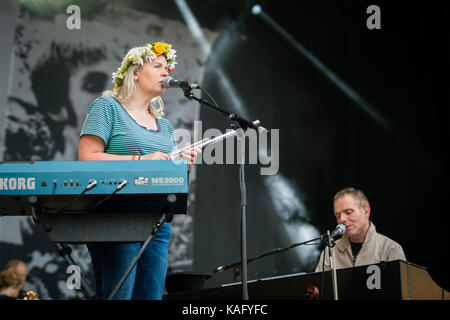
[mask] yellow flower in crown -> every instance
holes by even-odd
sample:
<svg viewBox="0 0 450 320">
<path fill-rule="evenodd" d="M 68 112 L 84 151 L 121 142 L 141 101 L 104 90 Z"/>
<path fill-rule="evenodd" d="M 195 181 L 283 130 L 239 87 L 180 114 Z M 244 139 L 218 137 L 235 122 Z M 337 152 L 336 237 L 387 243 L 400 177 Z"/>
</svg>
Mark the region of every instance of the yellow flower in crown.
<svg viewBox="0 0 450 320">
<path fill-rule="evenodd" d="M 164 47 L 164 44 L 160 42 L 157 42 L 154 46 L 154 52 L 156 56 L 158 56 L 165 53 L 167 50 L 165 45 Z"/>
</svg>

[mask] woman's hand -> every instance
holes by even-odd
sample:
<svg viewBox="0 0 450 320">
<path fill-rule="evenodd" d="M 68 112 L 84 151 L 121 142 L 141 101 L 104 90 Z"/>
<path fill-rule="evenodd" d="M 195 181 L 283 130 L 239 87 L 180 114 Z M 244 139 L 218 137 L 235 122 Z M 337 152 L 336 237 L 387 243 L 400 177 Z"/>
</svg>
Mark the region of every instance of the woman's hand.
<svg viewBox="0 0 450 320">
<path fill-rule="evenodd" d="M 194 163 L 197 156 L 197 155 L 201 153 L 201 149 L 194 147 L 194 148 L 186 150 L 180 154 L 180 158 L 188 161 L 188 168 L 190 169 Z M 188 144 L 187 142 L 186 147 L 190 146 L 189 142 Z"/>
<path fill-rule="evenodd" d="M 170 160 L 170 158 L 168 154 L 161 152 L 158 151 L 156 152 L 140 156 L 140 160 Z"/>
</svg>

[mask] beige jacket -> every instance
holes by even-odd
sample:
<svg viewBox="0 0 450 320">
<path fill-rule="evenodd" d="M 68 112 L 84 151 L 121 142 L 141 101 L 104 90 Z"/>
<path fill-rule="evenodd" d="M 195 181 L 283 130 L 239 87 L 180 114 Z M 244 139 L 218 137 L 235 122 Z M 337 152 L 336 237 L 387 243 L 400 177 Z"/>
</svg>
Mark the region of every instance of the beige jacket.
<svg viewBox="0 0 450 320">
<path fill-rule="evenodd" d="M 362 246 L 354 262 L 352 258 L 352 251 L 348 236 L 344 234 L 341 239 L 336 241 L 336 245 L 332 248 L 333 258 L 335 263 L 336 269 L 348 268 L 350 267 L 374 264 L 383 261 L 392 261 L 400 259 L 406 261 L 406 258 L 402 248 L 399 244 L 387 237 L 376 232 L 376 228 L 372 222 L 370 222 L 370 226 Z M 327 271 L 331 269 L 329 258 L 328 247 L 324 250 L 326 252 L 324 269 Z M 322 251 L 319 261 L 314 272 L 322 272 L 323 257 L 324 251 Z"/>
</svg>

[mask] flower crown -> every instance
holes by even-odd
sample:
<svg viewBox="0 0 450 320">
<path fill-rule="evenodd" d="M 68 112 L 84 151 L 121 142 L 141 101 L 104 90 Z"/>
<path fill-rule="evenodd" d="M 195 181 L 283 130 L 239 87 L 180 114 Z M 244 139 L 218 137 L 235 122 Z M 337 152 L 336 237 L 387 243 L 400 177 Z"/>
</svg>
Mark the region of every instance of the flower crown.
<svg viewBox="0 0 450 320">
<path fill-rule="evenodd" d="M 114 91 L 116 91 L 123 83 L 124 78 L 127 71 L 131 64 L 139 65 L 143 66 L 145 62 L 149 60 L 151 61 L 155 58 L 161 54 L 166 57 L 169 69 L 168 71 L 171 72 L 173 71 L 177 62 L 175 61 L 176 55 L 176 50 L 172 49 L 172 45 L 170 44 L 159 42 L 147 44 L 143 47 L 139 47 L 131 49 L 126 56 L 123 61 L 121 65 L 116 72 L 112 73 L 113 83 L 115 84 Z"/>
</svg>

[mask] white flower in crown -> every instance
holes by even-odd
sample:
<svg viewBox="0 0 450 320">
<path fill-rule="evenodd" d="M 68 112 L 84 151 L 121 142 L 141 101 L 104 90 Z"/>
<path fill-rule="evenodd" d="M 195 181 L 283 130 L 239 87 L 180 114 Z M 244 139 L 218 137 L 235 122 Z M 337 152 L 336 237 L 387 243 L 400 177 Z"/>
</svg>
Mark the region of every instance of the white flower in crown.
<svg viewBox="0 0 450 320">
<path fill-rule="evenodd" d="M 128 55 L 128 58 L 132 63 L 133 64 L 143 65 L 143 61 L 141 57 L 142 54 L 138 48 L 135 48 L 130 51 Z"/>
<path fill-rule="evenodd" d="M 166 55 L 167 60 L 171 60 L 176 58 L 176 50 L 171 49 Z"/>
</svg>

